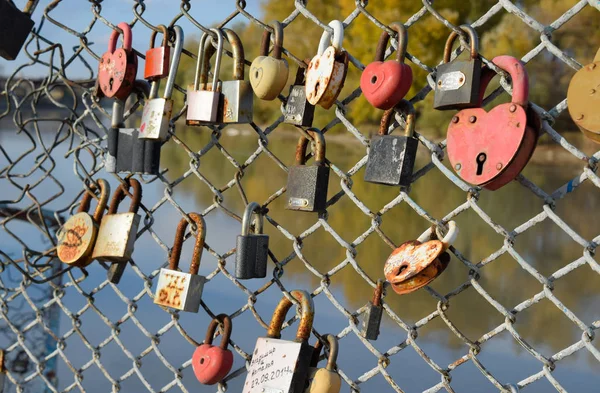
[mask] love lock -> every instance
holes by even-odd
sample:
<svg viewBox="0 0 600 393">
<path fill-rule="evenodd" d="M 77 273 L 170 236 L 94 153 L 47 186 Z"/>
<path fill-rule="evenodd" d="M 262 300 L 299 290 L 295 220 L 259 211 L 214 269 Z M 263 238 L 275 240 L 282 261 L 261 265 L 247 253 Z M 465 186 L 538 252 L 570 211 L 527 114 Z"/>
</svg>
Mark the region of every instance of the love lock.
<svg viewBox="0 0 600 393">
<path fill-rule="evenodd" d="M 116 50 L 116 45 L 119 35 L 117 31 L 112 32 L 109 40 L 107 53 L 106 51 L 100 60 L 98 72 L 98 85 L 101 91 L 106 97 L 126 100 L 133 88 L 138 66 L 137 55 L 133 52 L 132 45 L 132 32 L 130 27 L 126 22 L 122 22 L 117 25 L 123 32 L 123 47 Z"/>
<path fill-rule="evenodd" d="M 488 112 L 481 108 L 463 109 L 454 116 L 449 126 L 447 136 L 447 149 L 450 162 L 459 176 L 467 182 L 491 190 L 496 190 L 516 178 L 526 165 L 531 157 L 535 148 L 539 132 L 539 119 L 529 107 L 528 100 L 529 83 L 527 71 L 519 60 L 510 56 L 498 56 L 492 60 L 494 64 L 511 75 L 513 90 L 512 102 L 499 105 Z M 486 68 L 481 81 L 480 103 L 486 88 L 494 73 Z"/>
<path fill-rule="evenodd" d="M 156 27 L 162 32 L 163 36 L 162 45 L 159 47 L 155 47 L 155 42 L 157 31 L 153 30 L 150 37 L 150 49 L 146 51 L 146 57 L 144 73 L 144 78 L 151 81 L 164 78 L 169 74 L 169 70 L 170 48 L 168 44 L 169 34 L 167 27 L 161 24 Z"/>
<path fill-rule="evenodd" d="M 249 79 L 255 94 L 261 99 L 270 101 L 276 99 L 287 83 L 289 73 L 289 69 L 287 61 L 281 57 L 283 38 L 283 27 L 280 22 L 275 21 L 271 23 L 274 31 L 274 44 L 272 57 L 268 56 L 271 32 L 267 30 L 264 31 L 261 44 L 260 56 L 254 59 L 250 68 Z"/>
<path fill-rule="evenodd" d="M 568 108 L 570 116 L 581 131 L 586 137 L 597 143 L 600 143 L 600 115 L 598 111 L 600 107 L 600 49 L 596 54 L 592 63 L 581 68 L 573 77 L 570 82 L 567 95 Z"/>
<path fill-rule="evenodd" d="M 199 382 L 205 385 L 213 385 L 221 381 L 228 374 L 232 367 L 233 363 L 233 353 L 227 348 L 231 334 L 232 328 L 232 323 L 230 317 L 225 314 L 218 314 L 211 322 L 207 331 L 204 343 L 197 347 L 192 356 L 192 367 L 195 375 Z M 223 324 L 223 335 L 219 346 L 213 345 L 213 336 L 220 322 Z"/>
<path fill-rule="evenodd" d="M 434 226 L 420 235 L 418 239 L 406 242 L 395 249 L 385 263 L 384 270 L 385 277 L 391 284 L 392 289 L 399 295 L 411 293 L 429 284 L 445 270 L 450 261 L 450 256 L 446 251 L 454 242 L 458 233 L 455 221 L 449 221 L 448 226 L 448 232 L 441 240 L 437 240 L 440 236 Z"/>
</svg>

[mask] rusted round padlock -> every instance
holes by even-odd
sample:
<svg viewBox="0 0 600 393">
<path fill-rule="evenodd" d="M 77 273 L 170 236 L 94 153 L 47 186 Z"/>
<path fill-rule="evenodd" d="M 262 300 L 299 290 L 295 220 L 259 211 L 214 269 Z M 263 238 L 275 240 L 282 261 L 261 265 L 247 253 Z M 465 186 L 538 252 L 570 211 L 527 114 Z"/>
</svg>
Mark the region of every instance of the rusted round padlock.
<svg viewBox="0 0 600 393">
<path fill-rule="evenodd" d="M 411 293 L 429 284 L 443 272 L 450 262 L 450 256 L 446 251 L 454 242 L 458 233 L 458 229 L 454 221 L 449 221 L 447 234 L 440 240 L 435 226 L 431 227 L 416 239 L 404 243 L 394 250 L 385 263 L 384 272 L 386 278 L 395 292 L 400 295 Z"/>
<path fill-rule="evenodd" d="M 567 94 L 568 109 L 571 117 L 583 134 L 588 138 L 597 143 L 600 143 L 600 114 L 598 110 L 600 107 L 600 51 L 599 49 L 592 63 L 581 68 L 573 77 L 570 82 Z"/>
</svg>

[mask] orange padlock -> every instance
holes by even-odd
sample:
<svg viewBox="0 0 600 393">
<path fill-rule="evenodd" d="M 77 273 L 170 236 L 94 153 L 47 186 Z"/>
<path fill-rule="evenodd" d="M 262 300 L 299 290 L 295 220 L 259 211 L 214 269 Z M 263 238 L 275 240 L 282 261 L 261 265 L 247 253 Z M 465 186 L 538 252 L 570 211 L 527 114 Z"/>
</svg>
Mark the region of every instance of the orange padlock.
<svg viewBox="0 0 600 393">
<path fill-rule="evenodd" d="M 155 47 L 155 39 L 158 31 L 153 31 L 150 38 L 150 49 L 146 51 L 146 57 L 144 74 L 144 78 L 151 81 L 167 77 L 169 73 L 170 48 L 168 44 L 169 36 L 169 32 L 166 26 L 162 25 L 158 25 L 157 28 L 163 33 L 163 39 L 162 46 L 158 47 Z"/>
</svg>

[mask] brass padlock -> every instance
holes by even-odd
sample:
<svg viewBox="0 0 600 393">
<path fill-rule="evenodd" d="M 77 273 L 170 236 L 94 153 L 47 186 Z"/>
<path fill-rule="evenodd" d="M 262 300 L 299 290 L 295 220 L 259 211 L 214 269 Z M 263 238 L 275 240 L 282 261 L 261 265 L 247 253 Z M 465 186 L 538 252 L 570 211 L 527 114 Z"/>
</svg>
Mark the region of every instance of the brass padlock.
<svg viewBox="0 0 600 393">
<path fill-rule="evenodd" d="M 306 96 L 309 102 L 313 105 L 319 105 L 328 110 L 335 102 L 341 91 L 344 85 L 348 67 L 348 53 L 342 49 L 342 44 L 344 33 L 343 23 L 337 20 L 333 20 L 328 24 L 333 30 L 333 36 L 327 30 L 322 34 L 318 49 L 318 53 L 310 62 L 306 78 Z"/>
<path fill-rule="evenodd" d="M 191 263 L 189 273 L 184 273 L 179 270 L 179 261 L 181 253 L 185 231 L 188 225 L 188 221 L 184 218 L 179 223 L 169 261 L 169 267 L 160 270 L 156 292 L 154 299 L 154 303 L 163 306 L 168 307 L 187 312 L 198 312 L 201 298 L 206 277 L 198 275 L 205 238 L 206 232 L 206 226 L 203 217 L 197 213 L 190 213 L 189 216 L 196 224 L 197 228 L 197 234 Z"/>
<path fill-rule="evenodd" d="M 434 109 L 443 110 L 471 108 L 479 106 L 480 100 L 480 83 L 482 67 L 482 62 L 478 54 L 479 48 L 479 39 L 475 30 L 470 25 L 461 25 L 460 28 L 468 34 L 470 42 L 470 60 L 466 61 L 450 60 L 452 50 L 452 46 L 459 34 L 453 30 L 446 42 L 444 53 L 444 63 L 438 66 L 436 71 L 437 75 L 434 98 Z"/>
<path fill-rule="evenodd" d="M 323 345 L 320 339 L 318 340 L 314 348 L 311 367 L 309 371 L 308 386 L 304 393 L 339 393 L 341 389 L 341 377 L 336 371 L 339 346 L 336 336 L 330 334 L 326 334 L 322 338 L 327 341 L 329 345 L 329 354 L 326 366 L 325 368 L 317 368 L 320 350 Z"/>
<path fill-rule="evenodd" d="M 600 50 L 598 50 L 592 63 L 581 68 L 573 77 L 570 82 L 567 94 L 567 100 L 569 113 L 574 122 L 585 136 L 595 142 L 600 144 L 600 115 L 599 111 L 600 105 Z"/>
<path fill-rule="evenodd" d="M 58 241 L 57 252 L 59 259 L 63 262 L 75 267 L 86 267 L 93 261 L 92 254 L 96 240 L 99 226 L 101 222 L 108 200 L 110 192 L 110 187 L 107 181 L 103 179 L 99 179 L 97 183 L 100 189 L 100 196 L 99 201 L 93 216 L 88 213 L 93 195 L 92 193 L 97 188 L 93 183 L 90 187 L 90 190 L 86 191 L 76 214 L 70 217 L 60 229 L 57 234 Z"/>
<path fill-rule="evenodd" d="M 276 99 L 287 83 L 289 72 L 288 62 L 281 57 L 283 38 L 284 34 L 282 24 L 275 20 L 271 25 L 274 31 L 274 44 L 272 56 L 268 56 L 271 32 L 267 30 L 264 31 L 262 38 L 260 54 L 252 63 L 250 68 L 249 79 L 255 94 L 261 99 L 270 101 Z"/>
<path fill-rule="evenodd" d="M 117 213 L 119 203 L 124 199 L 125 195 L 124 185 L 120 185 L 113 195 L 109 209 L 108 214 L 103 217 L 100 227 L 92 256 L 92 258 L 113 263 L 123 263 L 129 261 L 134 250 L 134 245 L 141 216 L 137 214 L 142 196 L 142 191 L 140 183 L 136 179 L 128 178 L 127 191 L 131 185 L 133 189 L 133 196 L 128 213 Z"/>
</svg>

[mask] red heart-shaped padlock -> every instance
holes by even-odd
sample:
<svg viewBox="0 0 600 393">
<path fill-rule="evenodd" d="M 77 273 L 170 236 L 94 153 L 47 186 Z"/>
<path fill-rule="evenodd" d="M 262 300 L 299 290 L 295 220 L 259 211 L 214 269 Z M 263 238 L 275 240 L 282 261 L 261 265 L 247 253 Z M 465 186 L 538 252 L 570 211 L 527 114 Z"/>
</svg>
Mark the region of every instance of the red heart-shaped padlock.
<svg viewBox="0 0 600 393">
<path fill-rule="evenodd" d="M 197 347 L 192 356 L 192 366 L 195 376 L 202 384 L 211 385 L 218 383 L 228 374 L 232 367 L 233 363 L 233 353 L 227 349 L 232 327 L 230 318 L 225 314 L 221 314 L 215 317 L 209 326 L 205 339 L 205 343 Z M 223 325 L 224 329 L 223 337 L 219 346 L 212 346 L 213 336 L 220 321 Z"/>
<path fill-rule="evenodd" d="M 398 32 L 398 47 L 396 60 L 383 62 L 385 54 L 386 47 L 390 37 L 388 32 L 384 31 L 381 35 L 378 44 L 376 52 L 375 61 L 369 64 L 364 70 L 361 76 L 360 85 L 366 99 L 376 108 L 386 110 L 391 108 L 398 104 L 405 96 L 411 88 L 413 77 L 411 67 L 404 63 L 407 41 L 407 32 L 405 26 L 400 23 L 396 22 L 390 25 L 390 28 Z"/>
<path fill-rule="evenodd" d="M 119 35 L 118 31 L 113 31 L 109 40 L 108 50 L 103 55 L 100 61 L 98 72 L 98 84 L 102 92 L 105 96 L 110 98 L 114 97 L 123 100 L 127 99 L 132 90 L 137 71 L 137 57 L 132 50 L 132 46 L 131 28 L 127 23 L 123 22 L 117 25 L 123 32 L 123 47 L 116 50 L 116 45 Z"/>
</svg>

